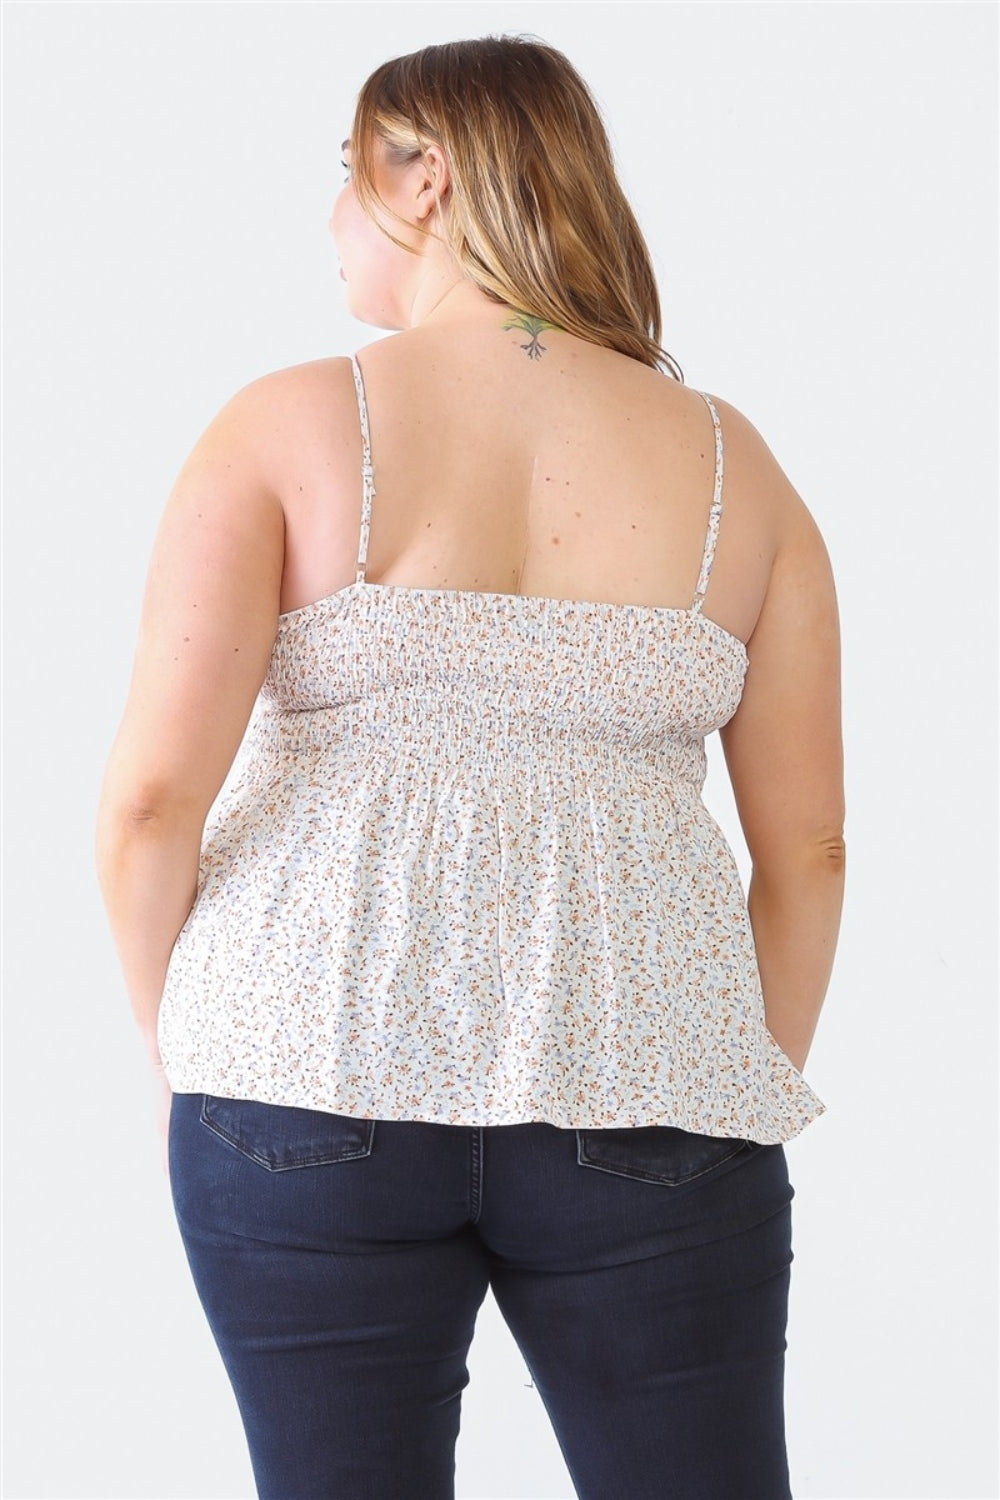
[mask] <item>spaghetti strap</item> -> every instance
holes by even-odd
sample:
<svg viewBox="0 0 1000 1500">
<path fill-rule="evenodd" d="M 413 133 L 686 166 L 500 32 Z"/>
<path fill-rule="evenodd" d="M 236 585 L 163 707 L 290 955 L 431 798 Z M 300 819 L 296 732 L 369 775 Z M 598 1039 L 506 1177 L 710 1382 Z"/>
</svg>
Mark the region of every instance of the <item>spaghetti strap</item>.
<svg viewBox="0 0 1000 1500">
<path fill-rule="evenodd" d="M 722 511 L 723 445 L 721 424 L 714 404 L 704 392 L 698 391 L 707 405 L 713 420 L 715 436 L 715 477 L 714 490 L 704 551 L 694 602 L 691 607 L 692 612 L 699 613 L 707 590 L 717 541 Z"/>
<path fill-rule="evenodd" d="M 352 352 L 351 359 L 359 410 L 363 449 L 362 475 L 363 481 L 362 513 L 358 556 L 356 568 L 356 583 L 364 582 L 371 520 L 372 497 L 376 494 L 373 479 L 367 406 L 360 367 L 356 357 Z"/>
</svg>

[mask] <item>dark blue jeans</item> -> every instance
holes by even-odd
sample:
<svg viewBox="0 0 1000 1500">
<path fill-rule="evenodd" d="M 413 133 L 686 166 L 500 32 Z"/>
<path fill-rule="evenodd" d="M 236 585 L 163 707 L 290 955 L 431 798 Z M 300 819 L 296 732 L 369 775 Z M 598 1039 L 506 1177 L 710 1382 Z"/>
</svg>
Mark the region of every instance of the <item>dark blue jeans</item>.
<svg viewBox="0 0 1000 1500">
<path fill-rule="evenodd" d="M 793 1190 L 783 1147 L 694 1134 L 669 1126 L 577 1131 L 542 1123 L 481 1127 L 375 1120 L 199 1094 L 174 1094 L 170 1119 L 169 1172 L 177 1220 L 197 1291 L 238 1401 L 260 1500 L 453 1500 L 456 1440 L 476 1315 L 490 1287 L 553 1425 L 579 1500 L 790 1500 L 782 1401 Z"/>
</svg>

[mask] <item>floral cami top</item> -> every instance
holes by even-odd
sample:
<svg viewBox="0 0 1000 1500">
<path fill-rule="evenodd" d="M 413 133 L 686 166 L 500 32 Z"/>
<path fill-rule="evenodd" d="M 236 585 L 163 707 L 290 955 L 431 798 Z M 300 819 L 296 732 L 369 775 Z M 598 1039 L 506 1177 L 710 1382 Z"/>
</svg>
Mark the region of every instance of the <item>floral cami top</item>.
<svg viewBox="0 0 1000 1500">
<path fill-rule="evenodd" d="M 826 1108 L 768 1032 L 747 904 L 732 849 L 703 802 L 707 736 L 727 723 L 739 706 L 749 659 L 745 643 L 702 614 L 722 513 L 723 443 L 717 408 L 703 392 L 716 431 L 715 485 L 697 591 L 689 608 L 665 608 L 515 594 L 371 584 L 364 578 L 374 483 L 362 370 L 352 356 L 363 443 L 361 528 L 356 581 L 280 618 L 267 673 L 233 767 L 205 822 L 196 899 L 172 949 L 157 1023 L 160 1052 L 171 1088 L 373 1118 L 478 1126 L 546 1122 L 565 1129 L 675 1125 L 687 1130 L 772 1144 L 793 1138 Z"/>
</svg>

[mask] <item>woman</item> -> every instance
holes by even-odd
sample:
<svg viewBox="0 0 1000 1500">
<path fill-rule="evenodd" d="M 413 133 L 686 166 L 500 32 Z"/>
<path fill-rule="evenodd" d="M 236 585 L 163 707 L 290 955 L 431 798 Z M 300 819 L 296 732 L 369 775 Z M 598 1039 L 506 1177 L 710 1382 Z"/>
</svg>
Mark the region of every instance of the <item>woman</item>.
<svg viewBox="0 0 1000 1500">
<path fill-rule="evenodd" d="M 441 1500 L 452 1495 L 460 1402 L 477 1309 L 491 1287 L 548 1411 L 578 1494 L 586 1500 L 777 1500 L 789 1494 L 782 1402 L 792 1191 L 783 1146 L 825 1108 L 801 1075 L 830 976 L 845 883 L 838 621 L 829 557 L 809 512 L 750 423 L 725 401 L 690 389 L 659 343 L 660 307 L 646 246 L 619 186 L 596 104 L 563 55 L 531 39 L 491 38 L 428 48 L 382 65 L 361 88 L 330 225 L 352 314 L 397 336 L 255 381 L 231 399 L 198 442 L 170 497 L 155 544 L 130 695 L 106 773 L 99 832 L 100 876 L 135 1015 L 163 1081 L 173 1203 L 196 1285 L 239 1403 L 259 1493 L 270 1500 Z M 746 902 L 731 849 L 702 801 L 706 734 L 719 729 L 754 870 Z"/>
</svg>

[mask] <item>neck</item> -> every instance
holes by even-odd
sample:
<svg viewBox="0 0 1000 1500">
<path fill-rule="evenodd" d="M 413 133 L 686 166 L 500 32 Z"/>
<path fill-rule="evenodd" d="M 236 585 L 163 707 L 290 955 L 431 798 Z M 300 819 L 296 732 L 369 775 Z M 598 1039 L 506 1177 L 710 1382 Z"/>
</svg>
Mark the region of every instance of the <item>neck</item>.
<svg viewBox="0 0 1000 1500">
<path fill-rule="evenodd" d="M 452 275 L 451 279 L 431 276 L 419 286 L 413 300 L 409 327 L 441 324 L 465 319 L 477 313 L 499 315 L 506 307 L 487 296 L 465 277 Z"/>
</svg>

